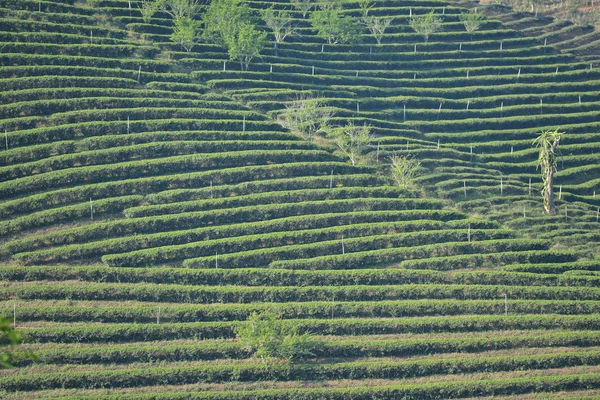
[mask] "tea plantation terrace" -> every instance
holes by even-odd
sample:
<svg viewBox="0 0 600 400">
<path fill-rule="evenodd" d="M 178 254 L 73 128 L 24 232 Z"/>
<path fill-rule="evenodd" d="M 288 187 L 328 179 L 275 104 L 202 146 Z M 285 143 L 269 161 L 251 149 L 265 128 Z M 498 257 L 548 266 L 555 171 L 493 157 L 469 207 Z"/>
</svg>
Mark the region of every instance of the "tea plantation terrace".
<svg viewBox="0 0 600 400">
<path fill-rule="evenodd" d="M 396 17 L 380 46 L 365 34 L 360 45 L 322 45 L 306 20 L 294 14 L 301 35 L 268 50 L 243 73 L 217 45 L 201 44 L 188 53 L 170 41 L 171 21 L 163 13 L 144 24 L 135 1 L 74 2 L 0 0 L 2 48 L 0 59 L 0 114 L 6 149 L 0 152 L 1 316 L 14 317 L 27 345 L 39 359 L 17 361 L 17 368 L 0 370 L 0 387 L 5 398 L 222 398 L 259 399 L 460 398 L 565 393 L 562 398 L 596 396 L 600 383 L 599 263 L 591 256 L 598 241 L 595 198 L 598 92 L 596 64 L 558 51 L 493 19 L 469 36 L 457 18 L 463 6 L 441 1 L 378 2 L 373 12 Z M 353 167 L 328 144 L 309 143 L 275 121 L 287 101 L 305 95 L 322 96 L 335 111 L 335 124 L 351 120 L 372 125 L 375 135 L 369 161 Z M 267 368 L 235 339 L 235 328 L 245 323 L 253 311 L 274 313 L 318 342 L 312 356 L 292 364 L 274 364 Z M 556 174 L 569 215 L 563 218 L 542 216 L 533 140 L 542 128 L 559 126 L 565 131 L 564 164 Z M 390 154 L 414 154 L 427 170 L 418 181 L 428 192 L 391 186 L 384 167 Z M 425 42 L 409 28 L 407 16 L 432 10 L 444 16 L 444 30 Z M 286 2 L 248 2 L 254 8 L 291 8 Z M 347 2 L 346 13 L 358 16 L 357 4 Z M 562 245 L 561 233 L 581 247 Z M 527 206 L 525 219 L 517 216 L 523 203 Z"/>
</svg>

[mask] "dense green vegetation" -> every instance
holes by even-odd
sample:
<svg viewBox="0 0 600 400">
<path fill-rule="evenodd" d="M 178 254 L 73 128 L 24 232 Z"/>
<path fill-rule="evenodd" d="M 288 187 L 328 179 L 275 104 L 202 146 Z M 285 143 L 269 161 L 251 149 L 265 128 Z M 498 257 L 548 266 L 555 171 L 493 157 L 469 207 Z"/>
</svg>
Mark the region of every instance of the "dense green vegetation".
<svg viewBox="0 0 600 400">
<path fill-rule="evenodd" d="M 600 395 L 600 355 L 599 168 L 600 40 L 596 31 L 498 6 L 438 0 L 389 1 L 337 0 L 331 2 L 219 0 L 207 4 L 186 0 L 0 0 L 0 313 L 6 333 L 15 324 L 22 344 L 13 346 L 8 335 L 0 336 L 0 345 L 9 345 L 11 369 L 0 369 L 0 398 L 14 399 L 45 398 L 410 399 L 481 398 L 594 398 Z M 545 214 L 540 152 L 532 142 L 543 132 L 563 132 L 552 170 L 556 215 Z"/>
</svg>

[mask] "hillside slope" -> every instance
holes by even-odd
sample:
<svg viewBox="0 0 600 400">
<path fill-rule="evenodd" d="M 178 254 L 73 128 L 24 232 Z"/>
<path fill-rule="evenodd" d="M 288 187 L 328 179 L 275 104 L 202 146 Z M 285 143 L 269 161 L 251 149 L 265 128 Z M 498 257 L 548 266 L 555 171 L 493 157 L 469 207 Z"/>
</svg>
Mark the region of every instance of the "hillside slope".
<svg viewBox="0 0 600 400">
<path fill-rule="evenodd" d="M 5 148 L 0 154 L 1 315 L 15 317 L 29 347 L 40 357 L 36 364 L 23 359 L 14 370 L 0 370 L 0 387 L 5 397 L 164 398 L 453 398 L 569 391 L 564 397 L 598 395 L 600 334 L 597 247 L 597 155 L 598 86 L 596 64 L 556 50 L 493 19 L 469 36 L 457 19 L 462 7 L 441 1 L 378 2 L 374 13 L 396 17 L 381 46 L 365 34 L 360 45 L 322 45 L 301 15 L 294 15 L 301 36 L 264 51 L 248 72 L 240 72 L 221 47 L 202 43 L 188 53 L 170 42 L 171 21 L 160 13 L 148 24 L 142 21 L 136 1 L 0 1 L 2 52 L 0 59 L 0 106 Z M 305 95 L 319 96 L 336 110 L 335 123 L 369 123 L 376 135 L 370 156 L 355 168 L 329 146 L 305 141 L 275 122 L 286 102 Z M 295 364 L 279 363 L 267 367 L 236 342 L 234 330 L 254 311 L 270 311 L 315 339 L 314 356 Z M 542 217 L 532 139 L 544 128 L 559 126 L 565 131 L 564 163 L 557 174 L 566 217 Z M 425 192 L 395 188 L 385 173 L 388 154 L 407 154 L 418 156 L 426 170 L 418 180 Z M 444 16 L 444 30 L 425 43 L 408 26 L 408 16 L 432 9 Z M 248 2 L 253 8 L 290 7 L 286 2 Z M 358 15 L 355 3 L 347 3 L 347 14 Z"/>
</svg>

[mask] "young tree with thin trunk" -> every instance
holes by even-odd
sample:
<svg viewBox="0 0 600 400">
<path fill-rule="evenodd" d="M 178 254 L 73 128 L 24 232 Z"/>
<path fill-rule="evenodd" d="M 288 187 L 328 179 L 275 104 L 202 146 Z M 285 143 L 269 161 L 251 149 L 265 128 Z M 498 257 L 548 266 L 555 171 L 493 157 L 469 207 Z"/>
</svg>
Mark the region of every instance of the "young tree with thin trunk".
<svg viewBox="0 0 600 400">
<path fill-rule="evenodd" d="M 459 18 L 465 27 L 467 33 L 471 34 L 482 26 L 485 21 L 485 15 L 477 12 L 473 10 L 468 12 L 460 14 Z"/>
<path fill-rule="evenodd" d="M 267 26 L 272 30 L 275 37 L 276 42 L 279 43 L 284 41 L 286 37 L 293 35 L 295 32 L 294 28 L 292 25 L 292 20 L 291 15 L 289 11 L 283 11 L 275 10 L 271 7 L 263 11 L 263 18 Z"/>
<path fill-rule="evenodd" d="M 332 139 L 337 146 L 349 159 L 352 165 L 355 166 L 360 158 L 366 150 L 371 139 L 370 127 L 365 124 L 362 126 L 356 126 L 353 122 L 349 122 L 346 126 L 334 129 L 327 136 Z"/>
<path fill-rule="evenodd" d="M 408 188 L 419 174 L 421 163 L 413 157 L 407 156 L 394 155 L 390 157 L 390 167 L 391 177 L 398 186 L 402 188 Z"/>
<path fill-rule="evenodd" d="M 341 12 L 342 7 L 340 1 L 331 1 L 326 3 L 321 4 L 318 9 L 312 12 L 310 16 L 310 20 L 313 27 L 317 32 L 317 36 L 326 40 L 328 44 L 347 43 L 357 42 L 360 28 L 357 20 L 350 16 L 344 16 Z"/>
<path fill-rule="evenodd" d="M 142 0 L 138 6 L 142 15 L 142 18 L 145 23 L 150 23 L 152 18 L 160 8 L 161 4 L 161 0 Z"/>
<path fill-rule="evenodd" d="M 177 19 L 183 17 L 188 17 L 192 18 L 199 13 L 201 6 L 198 0 L 156 0 L 159 4 L 159 9 L 165 12 L 170 15 L 173 19 Z"/>
<path fill-rule="evenodd" d="M 190 52 L 199 39 L 201 22 L 189 17 L 185 16 L 174 19 L 174 29 L 170 39 L 179 44 L 188 52 Z"/>
<path fill-rule="evenodd" d="M 300 133 L 305 140 L 312 140 L 317 134 L 328 131 L 329 122 L 335 113 L 320 99 L 316 98 L 305 98 L 296 100 L 286 105 L 286 110 L 282 116 L 280 116 L 279 121 L 282 126 L 294 132 Z"/>
<path fill-rule="evenodd" d="M 537 167 L 541 170 L 543 185 L 541 193 L 544 201 L 544 208 L 546 213 L 552 215 L 556 214 L 556 210 L 554 202 L 553 191 L 553 176 L 558 164 L 559 155 L 558 148 L 561 138 L 564 132 L 559 132 L 558 128 L 553 131 L 548 130 L 542 132 L 540 136 L 534 140 L 533 144 L 539 149 L 539 153 Z"/>
<path fill-rule="evenodd" d="M 302 13 L 304 19 L 307 15 L 313 6 L 313 4 L 312 0 L 292 0 L 292 3 L 295 9 Z"/>
<path fill-rule="evenodd" d="M 247 71 L 253 58 L 259 56 L 261 50 L 264 46 L 264 42 L 266 39 L 266 33 L 259 31 L 251 23 L 246 23 L 239 25 L 233 34 L 227 36 L 226 42 L 230 59 L 239 61 L 242 71 Z"/>
<path fill-rule="evenodd" d="M 384 35 L 385 30 L 390 26 L 394 18 L 392 17 L 378 17 L 369 15 L 369 13 L 373 7 L 375 3 L 370 0 L 359 0 L 359 6 L 362 14 L 360 19 L 363 24 L 368 28 L 371 34 L 376 40 L 377 44 L 381 44 L 381 41 Z"/>
<path fill-rule="evenodd" d="M 428 41 L 429 37 L 432 33 L 438 32 L 442 30 L 442 18 L 435 16 L 433 9 L 430 13 L 423 15 L 417 16 L 413 16 L 410 21 L 410 25 L 413 30 L 417 33 L 423 36 L 426 42 Z"/>
</svg>

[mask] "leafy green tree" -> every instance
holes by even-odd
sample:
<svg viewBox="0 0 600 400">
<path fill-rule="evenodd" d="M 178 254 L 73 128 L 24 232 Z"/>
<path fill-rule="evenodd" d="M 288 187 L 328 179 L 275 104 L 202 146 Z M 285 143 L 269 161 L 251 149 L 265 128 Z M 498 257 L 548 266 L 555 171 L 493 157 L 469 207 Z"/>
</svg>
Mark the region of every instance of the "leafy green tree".
<svg viewBox="0 0 600 400">
<path fill-rule="evenodd" d="M 174 19 L 174 29 L 170 39 L 179 44 L 188 52 L 190 52 L 199 39 L 201 22 L 186 16 L 185 16 Z"/>
<path fill-rule="evenodd" d="M 359 6 L 362 14 L 361 19 L 362 23 L 368 28 L 371 34 L 376 40 L 377 44 L 381 44 L 381 41 L 384 35 L 385 31 L 391 24 L 394 18 L 392 17 L 378 17 L 369 15 L 369 13 L 373 7 L 375 3 L 370 0 L 359 0 Z"/>
<path fill-rule="evenodd" d="M 394 155 L 390 157 L 390 169 L 391 177 L 398 186 L 404 188 L 411 186 L 414 180 L 419 175 L 421 162 L 410 156 L 404 156 Z"/>
<path fill-rule="evenodd" d="M 286 105 L 286 110 L 283 115 L 279 120 L 280 124 L 286 128 L 292 131 L 300 133 L 305 140 L 312 140 L 318 134 L 327 131 L 329 122 L 334 113 L 321 99 L 315 98 L 305 98 L 296 100 Z"/>
<path fill-rule="evenodd" d="M 356 165 L 359 159 L 365 152 L 371 139 L 370 129 L 369 125 L 357 126 L 352 122 L 350 122 L 345 126 L 334 129 L 329 132 L 328 137 L 332 139 L 337 146 L 349 159 L 352 165 Z"/>
<path fill-rule="evenodd" d="M 360 27 L 357 20 L 350 16 L 344 16 L 341 12 L 341 4 L 337 1 L 330 1 L 319 6 L 319 8 L 313 11 L 310 16 L 310 20 L 313 27 L 317 32 L 317 36 L 326 40 L 328 44 L 347 43 L 357 42 L 360 31 Z"/>
<path fill-rule="evenodd" d="M 553 191 L 553 174 L 557 168 L 558 160 L 560 156 L 558 149 L 559 144 L 564 132 L 559 132 L 558 128 L 553 131 L 547 130 L 542 132 L 540 136 L 534 140 L 533 144 L 539 149 L 539 154 L 537 164 L 537 168 L 541 169 L 543 185 L 541 193 L 543 198 L 545 212 L 553 216 L 556 212 Z"/>
<path fill-rule="evenodd" d="M 259 314 L 254 311 L 249 317 L 247 323 L 236 328 L 236 336 L 243 347 L 252 352 L 255 357 L 259 357 L 264 362 L 273 359 L 292 360 L 314 355 L 310 351 L 313 346 L 307 333 L 303 334 L 299 334 L 296 327 L 291 327 L 283 324 L 274 313 Z"/>
<path fill-rule="evenodd" d="M 232 36 L 236 36 L 237 31 L 243 24 L 253 24 L 253 17 L 249 6 L 241 0 L 213 0 L 202 17 L 202 22 L 204 27 L 204 31 L 202 35 L 207 41 L 215 43 L 223 47 L 228 47 Z"/>
<path fill-rule="evenodd" d="M 154 15 L 160 8 L 161 4 L 161 0 L 141 0 L 141 2 L 138 6 L 142 15 L 142 18 L 145 23 L 150 23 L 151 19 Z"/>
<path fill-rule="evenodd" d="M 203 37 L 227 49 L 230 59 L 239 61 L 242 70 L 247 70 L 252 59 L 259 55 L 266 39 L 266 33 L 255 29 L 254 18 L 248 5 L 240 0 L 213 0 L 204 14 L 202 21 L 204 25 Z"/>
<path fill-rule="evenodd" d="M 263 18 L 266 24 L 273 32 L 277 43 L 282 42 L 286 39 L 285 38 L 295 33 L 294 27 L 292 26 L 292 22 L 291 13 L 288 11 L 283 11 L 275 10 L 271 7 L 263 11 Z"/>
<path fill-rule="evenodd" d="M 432 33 L 438 32 L 442 30 L 442 17 L 436 17 L 433 10 L 429 13 L 424 15 L 418 16 L 414 16 L 410 21 L 410 25 L 413 30 L 417 33 L 423 36 L 426 42 L 428 41 L 429 37 Z"/>
<path fill-rule="evenodd" d="M 483 24 L 485 20 L 484 14 L 476 12 L 477 11 L 473 10 L 468 12 L 460 14 L 459 18 L 465 27 L 466 32 L 470 34 L 479 29 Z"/>
<path fill-rule="evenodd" d="M 201 6 L 198 0 L 158 0 L 160 10 L 161 10 L 169 14 L 175 20 L 183 17 L 187 17 L 192 18 L 199 13 Z"/>
<path fill-rule="evenodd" d="M 16 346 L 21 343 L 22 338 L 20 333 L 11 327 L 10 322 L 7 318 L 0 317 L 0 368 L 11 368 L 16 358 L 25 358 L 38 359 L 31 351 L 16 353 L 9 348 L 12 346 Z M 6 346 L 10 349 L 5 350 Z"/>
<path fill-rule="evenodd" d="M 250 63 L 253 58 L 259 56 L 261 50 L 264 46 L 264 42 L 266 39 L 266 33 L 258 31 L 254 26 L 248 23 L 244 23 L 237 27 L 234 34 L 227 37 L 227 41 L 228 53 L 231 60 L 239 60 L 242 71 L 247 71 Z"/>
<path fill-rule="evenodd" d="M 311 0 L 292 0 L 292 3 L 295 9 L 302 13 L 304 19 L 307 15 L 313 6 L 313 1 Z"/>
</svg>

